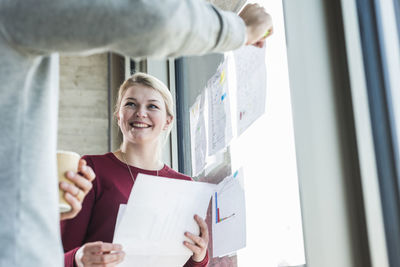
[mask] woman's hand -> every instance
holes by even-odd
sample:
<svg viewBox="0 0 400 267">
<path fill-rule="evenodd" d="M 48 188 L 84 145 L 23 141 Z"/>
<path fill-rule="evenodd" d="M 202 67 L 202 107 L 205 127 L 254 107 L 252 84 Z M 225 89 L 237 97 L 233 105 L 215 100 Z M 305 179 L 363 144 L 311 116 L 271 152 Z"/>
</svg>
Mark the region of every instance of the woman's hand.
<svg viewBox="0 0 400 267">
<path fill-rule="evenodd" d="M 266 38 L 273 33 L 273 27 L 272 20 L 271 16 L 267 13 L 264 8 L 257 4 L 247 4 L 242 10 L 239 15 L 244 21 L 246 25 L 247 36 L 247 40 L 246 45 L 251 45 L 262 48 Z"/>
<path fill-rule="evenodd" d="M 60 219 L 62 220 L 74 218 L 78 214 L 82 207 L 81 204 L 84 198 L 91 189 L 92 187 L 92 182 L 95 178 L 95 174 L 91 167 L 89 167 L 84 159 L 80 159 L 78 167 L 78 173 L 76 173 L 69 171 L 65 174 L 66 178 L 74 183 L 60 182 L 59 186 L 61 190 L 65 191 L 64 196 L 66 200 L 70 205 L 72 207 L 71 211 L 64 213 L 60 213 Z"/>
<path fill-rule="evenodd" d="M 198 236 L 188 232 L 185 233 L 185 236 L 189 238 L 193 243 L 185 241 L 184 240 L 184 245 L 192 251 L 193 253 L 192 259 L 197 262 L 200 262 L 205 258 L 207 251 L 209 239 L 208 227 L 206 223 L 200 216 L 196 215 L 193 217 L 199 226 L 200 230 L 200 236 Z"/>
<path fill-rule="evenodd" d="M 101 266 L 108 267 L 115 266 L 119 263 L 124 259 L 125 254 L 122 250 L 122 246 L 118 244 L 115 244 L 98 241 L 99 242 L 86 243 L 83 247 L 83 253 L 80 259 L 81 263 L 86 267 L 91 266 L 96 266 L 100 267 Z M 79 267 L 78 263 L 77 264 Z"/>
</svg>

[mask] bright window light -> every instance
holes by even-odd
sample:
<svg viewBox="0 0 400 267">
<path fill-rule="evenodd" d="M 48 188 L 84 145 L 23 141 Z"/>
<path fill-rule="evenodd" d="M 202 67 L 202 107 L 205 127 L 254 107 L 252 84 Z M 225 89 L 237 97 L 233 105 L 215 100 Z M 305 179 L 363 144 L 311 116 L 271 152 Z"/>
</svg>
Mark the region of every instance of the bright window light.
<svg viewBox="0 0 400 267">
<path fill-rule="evenodd" d="M 259 1 L 273 17 L 274 25 L 274 34 L 267 39 L 266 49 L 267 82 L 266 113 L 231 144 L 232 160 L 233 169 L 243 166 L 246 199 L 247 233 L 247 247 L 238 251 L 238 266 L 262 266 L 253 264 L 258 263 L 265 267 L 290 266 L 298 266 L 305 263 L 299 192 L 293 130 L 288 72 L 282 1 L 271 1 Z"/>
</svg>

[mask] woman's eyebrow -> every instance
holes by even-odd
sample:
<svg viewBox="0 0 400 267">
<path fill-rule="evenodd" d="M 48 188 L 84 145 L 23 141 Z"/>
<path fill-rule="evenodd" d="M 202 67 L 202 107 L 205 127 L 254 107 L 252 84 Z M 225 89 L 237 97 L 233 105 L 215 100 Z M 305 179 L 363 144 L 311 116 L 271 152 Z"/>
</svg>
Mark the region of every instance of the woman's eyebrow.
<svg viewBox="0 0 400 267">
<path fill-rule="evenodd" d="M 128 100 L 137 101 L 137 99 L 133 97 L 128 97 L 123 100 L 127 101 Z M 159 103 L 162 101 L 155 99 L 151 99 L 147 101 L 150 102 L 159 102 Z"/>
</svg>

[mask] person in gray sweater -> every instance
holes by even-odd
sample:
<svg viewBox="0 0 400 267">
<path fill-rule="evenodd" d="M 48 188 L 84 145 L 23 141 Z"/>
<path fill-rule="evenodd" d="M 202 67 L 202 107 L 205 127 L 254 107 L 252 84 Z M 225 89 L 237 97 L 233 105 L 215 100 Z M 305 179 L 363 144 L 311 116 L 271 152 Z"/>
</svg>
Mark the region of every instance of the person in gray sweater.
<svg viewBox="0 0 400 267">
<path fill-rule="evenodd" d="M 259 5 L 247 5 L 239 16 L 231 12 L 222 11 L 210 4 L 197 0 L 166 0 L 162 1 L 148 0 L 144 1 L 124 0 L 117 1 L 99 0 L 94 1 L 80 0 L 37 0 L 33 1 L 19 0 L 0 0 L 0 138 L 0 202 L 3 206 L 0 210 L 0 266 L 22 267 L 26 266 L 63 267 L 63 254 L 60 239 L 56 166 L 56 149 L 59 76 L 59 53 L 83 55 L 109 51 L 137 58 L 154 57 L 175 57 L 185 55 L 199 55 L 211 52 L 221 52 L 235 49 L 245 44 L 261 46 L 267 33 L 272 31 L 272 19 Z"/>
</svg>

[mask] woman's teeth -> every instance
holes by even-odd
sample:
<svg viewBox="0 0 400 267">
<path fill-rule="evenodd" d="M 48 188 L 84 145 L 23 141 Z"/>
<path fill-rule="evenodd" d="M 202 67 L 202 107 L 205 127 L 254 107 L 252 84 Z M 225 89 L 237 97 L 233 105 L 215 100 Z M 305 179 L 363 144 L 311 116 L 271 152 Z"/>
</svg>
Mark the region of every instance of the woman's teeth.
<svg viewBox="0 0 400 267">
<path fill-rule="evenodd" d="M 132 128 L 133 127 L 140 128 L 145 128 L 149 127 L 149 125 L 142 123 L 131 123 Z"/>
</svg>

